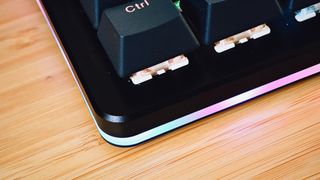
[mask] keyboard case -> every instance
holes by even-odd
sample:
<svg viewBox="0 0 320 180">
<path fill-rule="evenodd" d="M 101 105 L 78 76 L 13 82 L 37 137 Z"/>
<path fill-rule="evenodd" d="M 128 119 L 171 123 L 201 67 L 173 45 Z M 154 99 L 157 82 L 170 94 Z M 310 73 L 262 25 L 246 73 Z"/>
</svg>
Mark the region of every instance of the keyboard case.
<svg viewBox="0 0 320 180">
<path fill-rule="evenodd" d="M 192 53 L 188 54 L 190 65 L 184 68 L 156 77 L 152 80 L 137 86 L 132 84 L 128 79 L 121 79 L 116 74 L 97 38 L 97 35 L 77 0 L 38 0 L 39 5 L 46 19 L 85 100 L 100 133 L 105 140 L 112 144 L 119 146 L 130 146 L 135 145 L 210 115 L 226 109 L 294 82 L 319 73 L 320 69 L 320 16 L 301 23 L 296 22 L 293 18 L 286 21 L 282 18 L 272 22 L 268 22 L 272 30 L 271 34 L 258 40 L 252 41 L 221 54 L 215 53 L 212 46 L 208 47 L 204 46 Z"/>
</svg>

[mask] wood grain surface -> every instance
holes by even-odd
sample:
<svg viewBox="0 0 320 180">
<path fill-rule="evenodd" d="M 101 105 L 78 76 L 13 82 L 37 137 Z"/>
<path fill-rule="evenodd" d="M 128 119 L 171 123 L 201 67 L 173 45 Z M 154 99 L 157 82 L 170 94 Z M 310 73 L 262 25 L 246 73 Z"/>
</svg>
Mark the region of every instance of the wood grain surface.
<svg viewBox="0 0 320 180">
<path fill-rule="evenodd" d="M 94 178 L 113 179 L 145 178 L 150 179 L 216 179 L 220 178 L 227 179 L 279 179 L 320 179 L 320 75 L 299 82 L 244 104 L 202 120 L 138 146 L 130 148 L 118 148 L 108 144 L 100 137 L 70 73 L 42 15 L 34 0 L 0 0 L 0 179 L 14 179 L 18 178 L 35 179 L 59 178 L 63 179 L 76 178 L 90 179 Z"/>
</svg>

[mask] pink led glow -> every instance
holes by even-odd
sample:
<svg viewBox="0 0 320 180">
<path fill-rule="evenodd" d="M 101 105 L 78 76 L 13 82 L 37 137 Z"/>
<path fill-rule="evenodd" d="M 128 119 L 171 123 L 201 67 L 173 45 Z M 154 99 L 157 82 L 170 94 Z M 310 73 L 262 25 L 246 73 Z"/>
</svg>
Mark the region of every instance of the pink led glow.
<svg viewBox="0 0 320 180">
<path fill-rule="evenodd" d="M 218 112 L 227 108 L 234 106 L 238 104 L 254 98 L 261 95 L 279 88 L 292 83 L 299 80 L 315 74 L 320 72 L 320 64 L 316 65 L 301 71 L 277 80 L 264 85 L 231 98 L 211 106 L 202 110 L 198 113 L 209 114 L 207 115 Z"/>
</svg>

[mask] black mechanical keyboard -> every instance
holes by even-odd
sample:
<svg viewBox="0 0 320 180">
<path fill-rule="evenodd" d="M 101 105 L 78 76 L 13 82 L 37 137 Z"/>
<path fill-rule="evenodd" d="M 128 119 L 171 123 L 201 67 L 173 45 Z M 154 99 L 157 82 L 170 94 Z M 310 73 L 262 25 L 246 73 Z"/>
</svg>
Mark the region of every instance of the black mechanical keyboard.
<svg viewBox="0 0 320 180">
<path fill-rule="evenodd" d="M 192 0 L 111 0 L 37 0 L 46 19 L 87 104 L 98 130 L 103 138 L 110 143 L 119 146 L 130 146 L 135 145 L 205 117 L 262 95 L 302 79 L 320 74 L 320 0 Z"/>
</svg>

